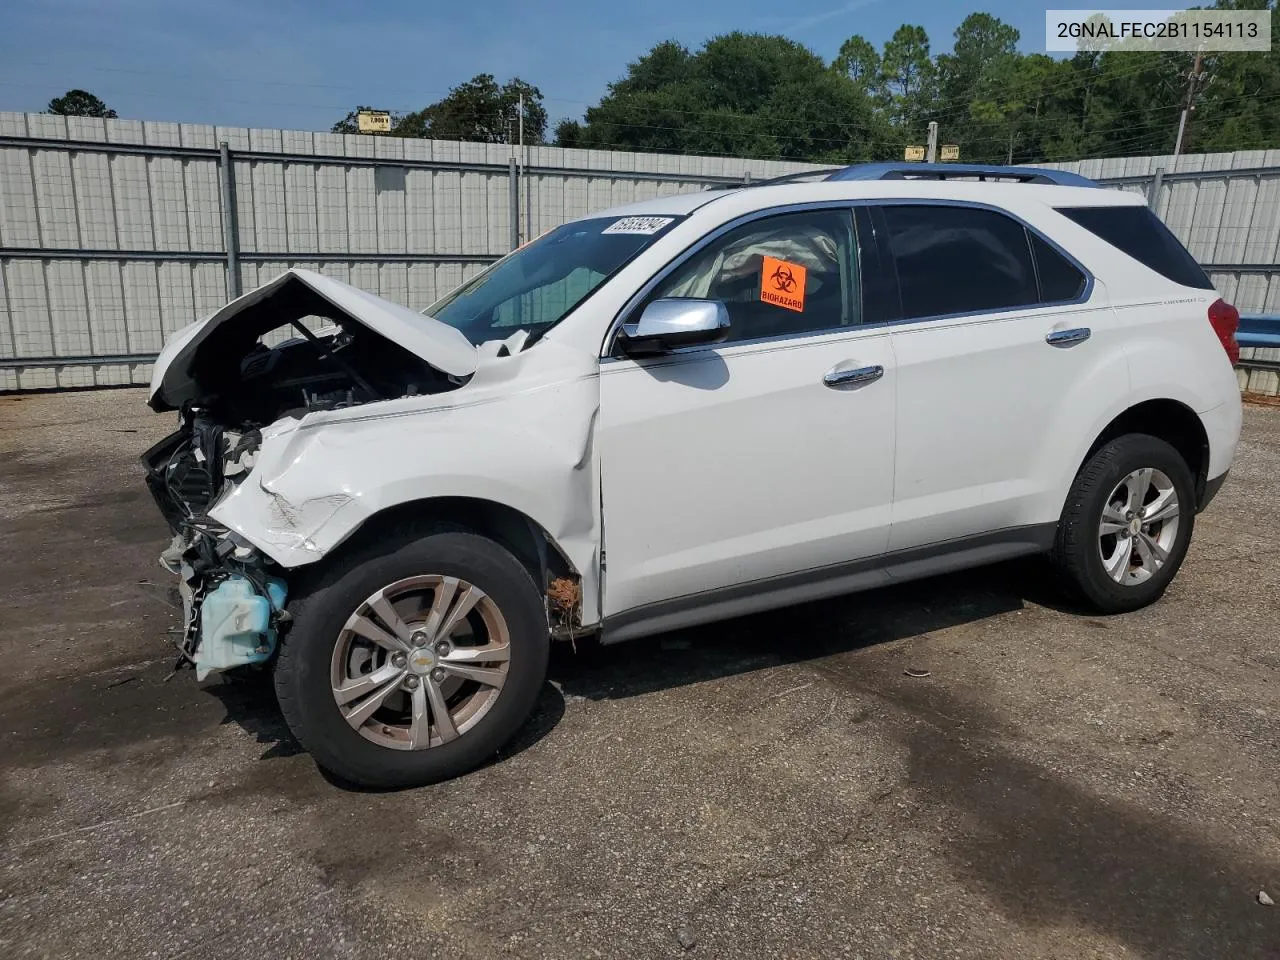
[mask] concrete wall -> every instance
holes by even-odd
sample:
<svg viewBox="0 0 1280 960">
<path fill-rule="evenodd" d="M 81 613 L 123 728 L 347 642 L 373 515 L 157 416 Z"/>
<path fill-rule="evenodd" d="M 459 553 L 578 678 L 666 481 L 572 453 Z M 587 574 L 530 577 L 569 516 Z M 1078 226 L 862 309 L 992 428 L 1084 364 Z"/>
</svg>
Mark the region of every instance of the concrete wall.
<svg viewBox="0 0 1280 960">
<path fill-rule="evenodd" d="M 420 309 L 511 248 L 507 146 L 0 112 L 0 390 L 145 382 L 165 335 L 224 304 L 229 296 L 218 144 L 230 145 L 235 193 L 233 224 L 241 289 L 248 290 L 293 265 L 315 269 Z M 1280 312 L 1280 150 L 1248 153 L 1093 160 L 1057 165 L 1145 195 L 1158 168 L 1164 170 L 1155 208 L 1211 273 L 1221 293 L 1246 312 Z M 767 161 L 533 147 L 529 152 L 528 236 L 609 205 L 810 169 L 812 165 Z"/>
</svg>

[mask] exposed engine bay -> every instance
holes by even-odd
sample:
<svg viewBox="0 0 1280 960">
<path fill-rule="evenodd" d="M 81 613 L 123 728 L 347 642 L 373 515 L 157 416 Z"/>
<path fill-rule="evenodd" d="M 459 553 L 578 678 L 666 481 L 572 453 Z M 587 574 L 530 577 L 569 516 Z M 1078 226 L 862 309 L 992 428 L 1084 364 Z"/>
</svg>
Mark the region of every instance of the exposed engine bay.
<svg viewBox="0 0 1280 960">
<path fill-rule="evenodd" d="M 198 403 L 214 421 L 230 429 L 253 429 L 287 416 L 299 417 L 313 411 L 452 389 L 466 380 L 442 372 L 405 347 L 361 323 L 304 282 L 287 277 L 270 293 L 213 327 L 199 339 L 185 365 L 183 384 L 165 390 L 159 407 Z M 291 337 L 274 347 L 263 342 L 271 332 L 285 330 Z M 316 332 L 302 321 L 314 316 L 327 322 Z"/>
<path fill-rule="evenodd" d="M 199 678 L 212 671 L 270 659 L 280 625 L 287 621 L 285 579 L 268 558 L 209 516 L 210 509 L 251 474 L 264 427 L 284 419 L 301 420 L 311 413 L 454 389 L 466 382 L 466 377 L 447 373 L 352 315 L 311 285 L 328 279 L 293 271 L 216 313 L 193 337 L 153 385 L 152 407 L 179 409 L 179 429 L 143 454 L 147 483 L 175 538 L 161 558 L 162 565 L 180 576 L 186 626 L 179 644 L 181 661 L 195 664 Z M 332 281 L 327 283 L 377 303 L 383 312 L 407 310 Z M 282 328 L 293 335 L 272 347 L 264 340 Z M 320 318 L 322 324 L 304 324 L 304 318 Z"/>
</svg>

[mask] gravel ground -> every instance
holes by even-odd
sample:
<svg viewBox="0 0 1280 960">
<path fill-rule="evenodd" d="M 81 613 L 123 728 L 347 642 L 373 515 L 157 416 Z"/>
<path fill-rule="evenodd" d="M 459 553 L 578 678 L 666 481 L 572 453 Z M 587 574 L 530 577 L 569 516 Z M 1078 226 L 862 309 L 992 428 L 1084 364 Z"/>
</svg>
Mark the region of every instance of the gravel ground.
<svg viewBox="0 0 1280 960">
<path fill-rule="evenodd" d="M 1278 512 L 1280 497 L 1280 409 L 1246 408 L 1244 441 L 1229 483 L 1199 523 L 1188 563 L 1162 603 L 1134 615 L 1095 619 L 1060 605 L 1037 563 L 1010 564 L 604 649 L 559 650 L 535 719 L 503 757 L 473 775 L 436 787 L 397 793 L 355 793 L 327 780 L 287 734 L 264 678 L 196 684 L 188 671 L 170 678 L 171 580 L 155 563 L 167 533 L 143 486 L 135 457 L 173 422 L 146 411 L 141 390 L 0 398 L 0 755 L 0 956 L 124 958 L 647 957 L 1073 958 L 1280 957 L 1280 907 L 1259 904 L 1260 890 L 1280 901 L 1280 700 Z"/>
</svg>

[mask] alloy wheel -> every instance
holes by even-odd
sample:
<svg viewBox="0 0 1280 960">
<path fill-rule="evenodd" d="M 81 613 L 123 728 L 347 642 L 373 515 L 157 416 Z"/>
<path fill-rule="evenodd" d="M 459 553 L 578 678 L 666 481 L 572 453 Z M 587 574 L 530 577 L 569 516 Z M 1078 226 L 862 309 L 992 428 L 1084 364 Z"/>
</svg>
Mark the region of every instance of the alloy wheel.
<svg viewBox="0 0 1280 960">
<path fill-rule="evenodd" d="M 453 741 L 475 726 L 495 705 L 506 682 L 510 659 L 510 633 L 505 618 L 495 602 L 475 585 L 454 577 L 425 574 L 396 581 L 371 594 L 352 613 L 335 642 L 331 665 L 331 691 L 345 721 L 365 738 L 381 746 L 403 750 L 423 750 Z"/>
<path fill-rule="evenodd" d="M 1177 536 L 1180 512 L 1180 504 L 1173 481 L 1158 468 L 1141 468 L 1130 473 L 1117 484 L 1106 500 L 1098 530 L 1098 549 L 1106 573 L 1117 583 L 1128 586 L 1143 583 L 1158 572 L 1168 560 Z"/>
</svg>

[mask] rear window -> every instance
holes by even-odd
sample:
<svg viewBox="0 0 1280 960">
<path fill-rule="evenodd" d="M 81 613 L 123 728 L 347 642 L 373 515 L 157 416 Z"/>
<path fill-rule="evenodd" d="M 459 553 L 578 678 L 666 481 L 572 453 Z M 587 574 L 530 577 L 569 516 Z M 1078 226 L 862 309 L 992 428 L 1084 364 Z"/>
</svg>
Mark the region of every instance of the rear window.
<svg viewBox="0 0 1280 960">
<path fill-rule="evenodd" d="M 1057 208 L 1059 212 L 1102 239 L 1166 278 L 1182 285 L 1203 289 L 1213 289 L 1212 283 L 1193 257 L 1150 209 L 1140 206 L 1106 206 Z"/>
</svg>

